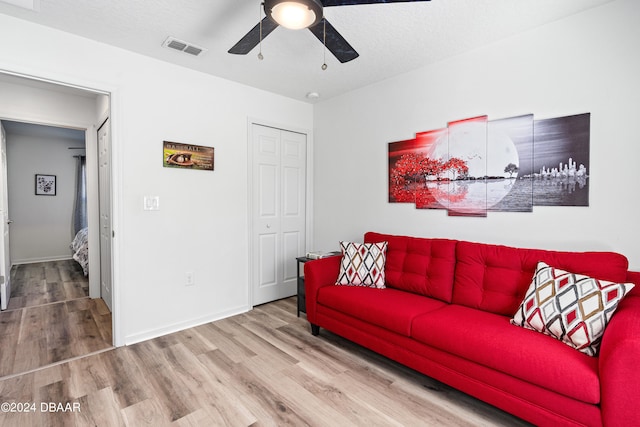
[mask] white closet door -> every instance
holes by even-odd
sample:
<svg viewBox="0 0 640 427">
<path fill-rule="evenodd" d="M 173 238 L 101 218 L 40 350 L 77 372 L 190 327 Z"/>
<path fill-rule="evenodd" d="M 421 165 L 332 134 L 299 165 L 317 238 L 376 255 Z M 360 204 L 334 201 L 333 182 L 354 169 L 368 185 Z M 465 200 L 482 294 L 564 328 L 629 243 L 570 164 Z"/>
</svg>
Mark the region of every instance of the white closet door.
<svg viewBox="0 0 640 427">
<path fill-rule="evenodd" d="M 252 283 L 253 305 L 257 305 L 296 294 L 296 257 L 304 255 L 306 246 L 306 135 L 254 124 L 252 128 L 253 173 L 252 192 L 252 271 L 250 275 Z"/>
</svg>

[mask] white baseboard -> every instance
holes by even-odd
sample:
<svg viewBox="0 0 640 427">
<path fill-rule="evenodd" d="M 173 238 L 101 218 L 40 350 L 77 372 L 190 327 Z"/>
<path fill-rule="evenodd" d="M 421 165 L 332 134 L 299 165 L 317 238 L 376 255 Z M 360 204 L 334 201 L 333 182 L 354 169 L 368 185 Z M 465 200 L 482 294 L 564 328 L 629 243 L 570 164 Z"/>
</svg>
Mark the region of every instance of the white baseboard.
<svg viewBox="0 0 640 427">
<path fill-rule="evenodd" d="M 71 255 L 63 255 L 65 256 L 46 257 L 42 258 L 22 259 L 17 259 L 19 260 L 12 259 L 12 265 L 25 264 L 29 264 L 47 262 L 69 260 L 73 259 Z"/>
<path fill-rule="evenodd" d="M 183 322 L 178 323 L 132 335 L 125 337 L 125 345 L 130 345 L 176 332 L 229 317 L 247 312 L 252 308 L 245 305 L 218 313 L 217 313 Z"/>
</svg>

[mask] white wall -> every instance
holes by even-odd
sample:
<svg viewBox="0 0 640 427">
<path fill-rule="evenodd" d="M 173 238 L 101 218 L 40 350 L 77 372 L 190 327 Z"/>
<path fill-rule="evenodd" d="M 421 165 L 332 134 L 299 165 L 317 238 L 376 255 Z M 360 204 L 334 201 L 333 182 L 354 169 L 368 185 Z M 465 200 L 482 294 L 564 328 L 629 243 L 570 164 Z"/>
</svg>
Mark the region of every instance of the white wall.
<svg viewBox="0 0 640 427">
<path fill-rule="evenodd" d="M 72 128 L 92 126 L 96 119 L 97 99 L 99 95 L 89 93 L 82 95 L 78 92 L 68 92 L 51 90 L 44 85 L 36 83 L 29 85 L 22 84 L 30 80 L 14 77 L 0 80 L 0 118 L 12 119 L 20 116 L 20 121 L 41 124 L 49 124 L 54 123 Z"/>
<path fill-rule="evenodd" d="M 97 117 L 99 121 L 96 125 L 101 126 L 103 121 L 107 119 L 110 108 L 110 97 L 107 95 L 101 94 L 96 97 L 96 107 Z"/>
<path fill-rule="evenodd" d="M 72 253 L 69 246 L 73 238 L 73 226 L 72 222 L 75 197 L 75 175 L 76 161 L 68 147 L 78 146 L 78 140 L 55 137 L 43 138 L 39 136 L 7 133 L 7 148 L 9 215 L 13 222 L 10 227 L 10 251 L 13 264 L 55 260 L 71 258 Z M 56 196 L 47 196 L 35 195 L 35 174 L 56 175 Z"/>
<path fill-rule="evenodd" d="M 640 206 L 637 187 L 640 150 L 637 123 L 640 116 L 640 50 L 639 1 L 620 0 L 454 58 L 317 104 L 314 113 L 315 223 L 316 249 L 336 249 L 338 240 L 360 240 L 367 230 L 428 237 L 443 237 L 529 247 L 580 250 L 611 250 L 621 252 L 629 258 L 631 267 L 640 270 L 640 223 L 637 219 Z M 416 132 L 444 127 L 449 121 L 488 114 L 489 120 L 533 113 L 537 119 L 584 113 L 591 112 L 590 207 L 534 207 L 534 213 L 489 213 L 487 218 L 448 217 L 443 210 L 417 210 L 411 204 L 391 204 L 387 202 L 387 143 L 412 138 Z"/>
<path fill-rule="evenodd" d="M 129 343 L 249 309 L 248 264 L 248 215 L 247 148 L 248 116 L 298 129 L 312 129 L 312 106 L 307 104 L 148 58 L 88 40 L 0 15 L 0 38 L 15 41 L 3 49 L 0 68 L 103 90 L 111 91 L 114 185 L 114 196 L 116 316 L 120 324 L 115 336 Z M 215 147 L 215 168 L 213 172 L 162 168 L 162 140 L 167 140 Z M 160 196 L 160 211 L 150 212 L 142 210 L 144 195 Z M 184 286 L 186 271 L 195 272 L 196 285 L 188 288 Z"/>
</svg>

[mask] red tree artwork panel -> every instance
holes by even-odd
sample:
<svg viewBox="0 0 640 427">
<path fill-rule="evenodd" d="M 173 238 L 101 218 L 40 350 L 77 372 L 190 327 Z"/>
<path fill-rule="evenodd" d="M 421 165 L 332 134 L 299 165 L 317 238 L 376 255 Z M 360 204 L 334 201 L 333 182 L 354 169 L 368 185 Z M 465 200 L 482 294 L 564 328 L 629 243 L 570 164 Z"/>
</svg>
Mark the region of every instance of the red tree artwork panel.
<svg viewBox="0 0 640 427">
<path fill-rule="evenodd" d="M 416 144 L 416 139 L 408 140 L 389 143 L 388 159 L 389 163 L 389 203 L 415 203 L 415 181 L 418 177 L 416 172 L 417 164 L 416 159 L 417 155 Z"/>
</svg>

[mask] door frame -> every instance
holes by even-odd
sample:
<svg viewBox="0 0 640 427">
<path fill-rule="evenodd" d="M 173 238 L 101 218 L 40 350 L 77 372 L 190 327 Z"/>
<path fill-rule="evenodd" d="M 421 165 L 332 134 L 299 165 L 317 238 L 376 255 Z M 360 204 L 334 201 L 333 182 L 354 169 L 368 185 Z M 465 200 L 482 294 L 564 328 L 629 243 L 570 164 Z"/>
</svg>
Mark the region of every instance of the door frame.
<svg viewBox="0 0 640 427">
<path fill-rule="evenodd" d="M 117 88 L 101 83 L 85 80 L 75 79 L 71 81 L 67 75 L 61 76 L 42 70 L 11 70 L 0 67 L 0 74 L 4 74 L 59 86 L 73 88 L 100 95 L 105 95 L 109 97 L 109 116 L 111 123 L 111 220 L 114 233 L 111 251 L 112 289 L 113 308 L 112 313 L 112 326 L 113 346 L 124 346 L 123 314 L 121 309 L 120 282 L 120 259 L 122 240 L 116 230 L 120 230 L 120 222 L 123 207 L 120 202 L 122 191 L 122 179 L 121 175 L 123 154 L 120 149 L 119 138 L 120 121 L 118 116 L 120 95 Z M 70 121 L 52 120 L 47 118 L 31 116 L 27 114 L 13 114 L 7 112 L 2 114 L 2 118 L 8 120 L 34 123 L 45 125 L 81 129 L 85 130 L 85 143 L 89 161 L 89 151 L 96 151 L 93 155 L 97 164 L 97 130 L 106 117 L 96 117 L 96 123 L 83 123 Z M 90 282 L 90 297 L 100 296 L 99 269 L 99 256 L 98 258 L 98 273 L 91 273 L 96 280 Z M 95 195 L 96 201 L 88 206 L 88 217 L 98 214 L 92 211 L 92 204 L 97 210 L 97 169 L 96 169 L 95 184 Z M 99 254 L 99 240 L 94 238 L 90 240 L 90 253 Z M 95 237 L 100 225 L 94 220 L 94 227 L 90 227 L 90 235 Z M 90 271 L 95 271 L 91 267 L 96 265 L 94 261 L 90 266 Z"/>
<path fill-rule="evenodd" d="M 0 221 L 2 221 L 0 228 L 0 234 L 4 235 L 0 242 L 0 273 L 5 277 L 0 282 L 1 291 L 0 294 L 0 305 L 2 310 L 8 309 L 8 305 L 11 294 L 11 276 L 10 272 L 11 268 L 10 241 L 10 231 L 9 226 L 11 222 L 8 213 L 8 182 L 7 159 L 7 144 L 5 130 L 2 121 L 0 121 L 0 203 L 2 207 L 0 214 Z"/>
<path fill-rule="evenodd" d="M 306 160 L 305 199 L 305 252 L 309 250 L 313 245 L 313 162 L 313 134 L 311 130 L 291 125 L 284 124 L 252 117 L 249 117 L 247 121 L 247 157 L 248 161 L 247 166 L 247 206 L 248 242 L 247 267 L 248 275 L 247 279 L 248 296 L 247 305 L 250 309 L 254 307 L 253 289 L 253 285 L 256 273 L 253 269 L 253 258 L 254 250 L 253 235 L 254 231 L 253 216 L 254 201 L 253 174 L 253 164 L 254 160 L 253 151 L 253 125 L 259 125 L 302 134 L 306 135 Z"/>
</svg>

